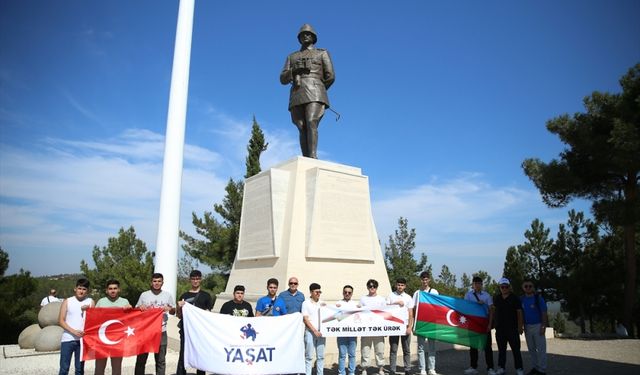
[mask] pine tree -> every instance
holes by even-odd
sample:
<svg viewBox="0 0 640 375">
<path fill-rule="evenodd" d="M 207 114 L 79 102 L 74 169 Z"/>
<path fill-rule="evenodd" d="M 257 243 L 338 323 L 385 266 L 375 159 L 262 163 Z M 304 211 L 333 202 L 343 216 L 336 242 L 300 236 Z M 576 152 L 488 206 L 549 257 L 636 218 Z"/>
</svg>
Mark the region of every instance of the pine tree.
<svg viewBox="0 0 640 375">
<path fill-rule="evenodd" d="M 215 214 L 209 211 L 204 212 L 203 218 L 199 218 L 196 213 L 192 213 L 192 222 L 200 238 L 189 235 L 182 230 L 179 235 L 185 242 L 182 247 L 187 254 L 198 261 L 211 267 L 214 271 L 224 274 L 228 274 L 235 258 L 238 249 L 239 231 L 241 218 L 244 181 L 235 181 L 231 177 L 225 189 L 226 194 L 221 204 L 214 204 L 214 210 Z M 246 168 L 245 179 L 261 172 L 260 161 L 260 154 L 266 150 L 268 145 L 264 140 L 264 135 L 254 115 L 251 136 L 247 147 L 248 155 L 246 159 Z M 220 216 L 220 220 L 214 215 Z"/>
<path fill-rule="evenodd" d="M 575 198 L 588 199 L 597 218 L 623 230 L 625 257 L 625 272 L 623 322 L 633 336 L 632 325 L 634 306 L 638 298 L 637 293 L 636 231 L 640 222 L 640 104 L 640 64 L 636 64 L 619 80 L 623 92 L 615 94 L 595 92 L 584 99 L 585 113 L 577 113 L 572 116 L 564 114 L 547 122 L 547 129 L 558 136 L 566 146 L 557 159 L 547 163 L 535 158 L 526 159 L 522 165 L 525 172 L 542 194 L 543 201 L 550 207 L 562 207 Z"/>
<path fill-rule="evenodd" d="M 431 272 L 431 264 L 426 269 L 427 261 L 427 256 L 423 253 L 418 261 L 414 258 L 415 242 L 416 233 L 414 228 L 408 230 L 408 220 L 401 217 L 398 220 L 398 228 L 393 236 L 389 235 L 389 243 L 385 245 L 385 263 L 390 282 L 395 285 L 396 278 L 404 277 L 407 281 L 407 293 L 412 293 L 419 288 L 421 284 L 418 275 L 420 272 L 425 271 Z"/>
<path fill-rule="evenodd" d="M 120 282 L 121 290 L 121 296 L 128 299 L 134 305 L 140 294 L 149 287 L 149 281 L 153 271 L 153 254 L 147 250 L 146 244 L 136 236 L 135 230 L 132 226 L 126 230 L 120 227 L 117 237 L 109 237 L 107 246 L 101 248 L 94 246 L 92 256 L 95 267 L 91 269 L 85 260 L 81 261 L 80 268 L 92 284 L 92 289 L 96 289 L 102 293 L 106 287 L 106 282 L 110 279 L 115 279 Z"/>
</svg>

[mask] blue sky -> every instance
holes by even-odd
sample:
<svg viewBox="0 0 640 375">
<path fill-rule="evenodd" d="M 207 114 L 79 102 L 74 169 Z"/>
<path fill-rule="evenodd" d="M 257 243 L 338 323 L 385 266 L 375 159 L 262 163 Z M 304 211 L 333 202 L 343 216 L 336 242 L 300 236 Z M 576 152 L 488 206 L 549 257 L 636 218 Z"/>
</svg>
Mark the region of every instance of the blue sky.
<svg viewBox="0 0 640 375">
<path fill-rule="evenodd" d="M 385 244 L 403 215 L 417 232 L 417 250 L 426 252 L 437 274 L 443 263 L 459 276 L 482 269 L 499 278 L 507 247 L 523 242 L 523 234 L 534 218 L 539 218 L 556 233 L 558 223 L 566 221 L 566 209 L 547 209 L 519 165 L 527 157 L 554 158 L 564 146 L 545 129 L 545 122 L 555 116 L 583 110 L 582 98 L 595 90 L 619 92 L 618 79 L 640 59 L 640 1 L 327 1 L 320 3 L 247 1 L 225 2 L 196 0 L 191 63 L 181 221 L 182 229 L 193 234 L 191 211 L 200 215 L 222 199 L 228 177 L 242 178 L 252 116 L 256 116 L 270 145 L 262 160 L 263 169 L 299 154 L 297 134 L 287 111 L 288 88 L 279 84 L 278 77 L 286 55 L 299 47 L 295 36 L 302 23 L 312 23 L 319 35 L 317 47 L 329 49 L 336 69 L 336 81 L 329 92 L 333 108 L 343 115 L 339 122 L 328 112 L 320 126 L 319 158 L 359 167 L 370 179 L 374 218 L 380 240 Z M 10 256 L 9 274 L 23 268 L 37 275 L 79 271 L 80 259 L 90 260 L 93 245 L 104 246 L 120 227 L 132 226 L 152 250 L 155 244 L 166 117 L 178 5 L 178 1 L 24 1 L 0 1 L 0 245 Z M 589 209 L 583 201 L 568 208 Z"/>
</svg>

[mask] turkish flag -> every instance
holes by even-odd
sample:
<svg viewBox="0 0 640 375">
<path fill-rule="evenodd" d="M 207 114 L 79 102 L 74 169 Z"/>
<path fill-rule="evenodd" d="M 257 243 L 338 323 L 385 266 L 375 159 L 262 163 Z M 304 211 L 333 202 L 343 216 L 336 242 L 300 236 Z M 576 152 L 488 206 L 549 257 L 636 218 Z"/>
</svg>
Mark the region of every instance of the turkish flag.
<svg viewBox="0 0 640 375">
<path fill-rule="evenodd" d="M 162 332 L 162 317 L 164 313 L 162 309 L 148 309 L 144 311 L 137 309 L 126 310 L 119 308 L 90 308 L 85 311 L 86 315 L 82 340 L 82 360 L 99 359 L 113 357 L 126 357 L 151 352 L 158 353 Z"/>
</svg>

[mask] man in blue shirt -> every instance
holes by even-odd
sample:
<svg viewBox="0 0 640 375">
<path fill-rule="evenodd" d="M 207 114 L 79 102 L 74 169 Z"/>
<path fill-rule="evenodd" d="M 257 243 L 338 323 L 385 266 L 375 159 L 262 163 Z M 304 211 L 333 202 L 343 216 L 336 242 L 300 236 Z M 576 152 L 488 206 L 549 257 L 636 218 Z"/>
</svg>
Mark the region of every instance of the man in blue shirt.
<svg viewBox="0 0 640 375">
<path fill-rule="evenodd" d="M 298 286 L 299 282 L 296 277 L 290 277 L 288 281 L 289 289 L 282 292 L 277 296 L 284 301 L 288 315 L 297 312 L 301 312 L 302 304 L 305 299 L 304 294 L 298 290 Z"/>
<path fill-rule="evenodd" d="M 284 302 L 281 298 L 277 298 L 277 292 L 279 283 L 277 279 L 271 277 L 267 282 L 268 295 L 265 296 L 258 299 L 256 306 L 256 316 L 278 316 L 287 314 L 287 309 Z"/>
<path fill-rule="evenodd" d="M 525 328 L 524 330 L 526 341 L 532 364 L 532 368 L 528 375 L 545 374 L 547 361 L 545 332 L 548 321 L 547 308 L 545 300 L 539 294 L 535 293 L 534 284 L 532 280 L 525 280 L 522 285 L 523 290 L 525 294 L 520 297 L 523 309 L 524 321 Z"/>
</svg>

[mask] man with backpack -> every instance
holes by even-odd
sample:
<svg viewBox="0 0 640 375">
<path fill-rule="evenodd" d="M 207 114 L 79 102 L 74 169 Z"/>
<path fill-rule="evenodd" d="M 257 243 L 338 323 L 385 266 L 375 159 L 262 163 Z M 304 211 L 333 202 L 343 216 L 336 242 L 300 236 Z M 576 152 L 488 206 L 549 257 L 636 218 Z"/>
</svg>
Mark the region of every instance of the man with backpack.
<svg viewBox="0 0 640 375">
<path fill-rule="evenodd" d="M 545 332 L 548 321 L 547 308 L 546 303 L 542 296 L 535 292 L 534 284 L 532 280 L 525 280 L 522 285 L 524 293 L 520 298 L 523 310 L 525 330 L 524 331 L 529 354 L 531 355 L 532 368 L 528 375 L 544 375 L 546 372 L 547 359 L 546 350 L 546 341 Z"/>
<path fill-rule="evenodd" d="M 487 338 L 484 350 L 486 366 L 487 366 L 488 375 L 495 375 L 492 345 L 491 329 L 493 316 L 491 308 L 493 301 L 491 295 L 485 291 L 483 291 L 483 282 L 482 278 L 478 276 L 474 276 L 472 280 L 472 289 L 467 292 L 464 298 L 465 300 L 475 302 L 483 306 L 489 314 L 489 324 L 487 328 Z M 470 348 L 470 367 L 464 371 L 464 375 L 474 375 L 479 373 L 477 369 L 479 356 L 478 349 L 474 348 Z"/>
</svg>

